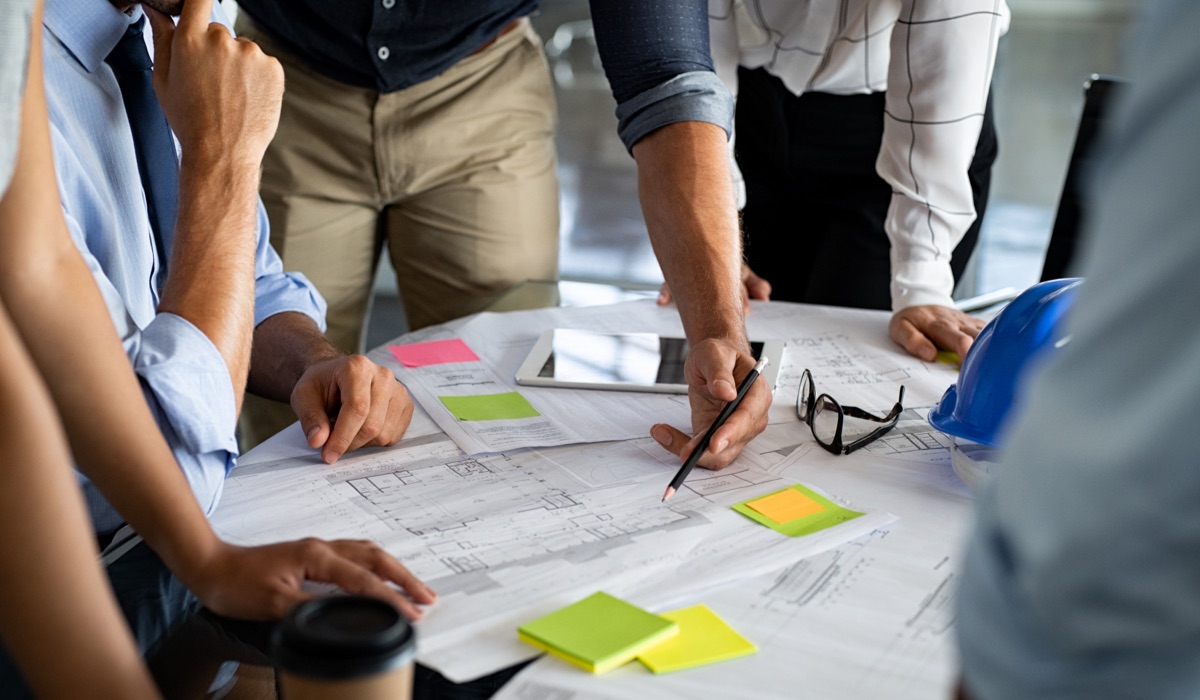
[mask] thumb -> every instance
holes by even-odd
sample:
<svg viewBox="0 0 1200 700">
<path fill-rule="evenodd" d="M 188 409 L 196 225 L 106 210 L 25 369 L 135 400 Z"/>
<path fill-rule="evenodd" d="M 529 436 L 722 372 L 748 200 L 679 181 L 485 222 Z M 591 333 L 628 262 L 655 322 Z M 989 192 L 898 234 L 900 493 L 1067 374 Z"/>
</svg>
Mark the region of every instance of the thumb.
<svg viewBox="0 0 1200 700">
<path fill-rule="evenodd" d="M 143 5 L 143 9 L 148 18 L 153 32 L 154 54 L 154 65 L 153 78 L 156 85 L 167 82 L 170 67 L 172 44 L 175 26 L 170 17 L 156 10 L 148 5 Z"/>
</svg>

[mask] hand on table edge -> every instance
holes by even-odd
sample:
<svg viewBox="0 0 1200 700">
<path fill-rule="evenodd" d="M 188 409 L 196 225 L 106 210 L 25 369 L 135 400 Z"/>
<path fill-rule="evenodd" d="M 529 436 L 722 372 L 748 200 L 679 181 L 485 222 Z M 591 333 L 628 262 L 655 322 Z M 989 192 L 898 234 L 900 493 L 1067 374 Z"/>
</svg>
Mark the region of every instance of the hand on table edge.
<svg viewBox="0 0 1200 700">
<path fill-rule="evenodd" d="M 424 614 L 419 606 L 436 602 L 437 595 L 394 558 L 372 542 L 363 540 L 324 540 L 310 538 L 251 547 L 233 545 L 215 538 L 205 553 L 188 552 L 186 567 L 178 567 L 176 573 L 203 605 L 218 614 L 236 619 L 259 620 L 278 619 L 299 603 L 319 596 L 302 589 L 305 581 L 332 583 L 348 593 L 374 597 L 392 604 L 409 620 L 419 620 Z"/>
<path fill-rule="evenodd" d="M 960 358 L 964 358 L 979 333 L 987 323 L 983 320 L 969 315 L 952 307 L 937 305 L 921 305 L 904 308 L 895 312 L 889 322 L 888 327 L 889 336 L 910 354 L 922 360 L 931 362 L 935 360 L 939 349 L 957 352 Z"/>
<path fill-rule="evenodd" d="M 697 343 L 689 352 L 685 366 L 688 378 L 693 432 L 691 436 L 667 424 L 655 424 L 651 429 L 651 435 L 660 445 L 680 458 L 681 463 L 687 459 L 722 408 L 736 397 L 738 383 L 753 369 L 755 361 L 748 348 L 736 348 L 728 341 L 709 339 Z M 730 465 L 749 442 L 766 428 L 772 395 L 767 382 L 755 382 L 741 403 L 723 426 L 714 433 L 706 454 L 701 457 L 697 465 L 712 470 L 720 470 Z"/>
</svg>

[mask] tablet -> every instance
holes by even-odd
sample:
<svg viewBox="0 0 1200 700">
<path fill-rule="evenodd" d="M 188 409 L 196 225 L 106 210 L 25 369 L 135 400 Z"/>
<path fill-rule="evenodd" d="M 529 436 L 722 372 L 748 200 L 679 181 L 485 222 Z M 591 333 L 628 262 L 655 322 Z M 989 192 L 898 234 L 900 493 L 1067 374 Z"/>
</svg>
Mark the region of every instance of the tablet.
<svg viewBox="0 0 1200 700">
<path fill-rule="evenodd" d="M 530 386 L 557 387 L 686 394 L 688 390 L 683 367 L 689 347 L 685 338 L 663 336 L 653 333 L 608 333 L 570 329 L 551 329 L 542 335 L 516 374 L 516 383 Z M 766 356 L 770 360 L 760 377 L 774 390 L 782 360 L 783 340 L 752 341 L 751 348 L 756 359 Z"/>
</svg>

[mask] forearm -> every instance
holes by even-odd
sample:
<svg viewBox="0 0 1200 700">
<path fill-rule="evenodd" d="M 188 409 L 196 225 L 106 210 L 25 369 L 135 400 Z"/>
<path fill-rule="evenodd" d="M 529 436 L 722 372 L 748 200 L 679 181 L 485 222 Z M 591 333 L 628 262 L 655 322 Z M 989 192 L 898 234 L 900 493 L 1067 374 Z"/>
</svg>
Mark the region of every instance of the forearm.
<svg viewBox="0 0 1200 700">
<path fill-rule="evenodd" d="M 79 464 L 121 514 L 173 568 L 182 565 L 186 554 L 201 554 L 216 540 L 148 409 L 140 387 L 91 274 L 67 232 L 55 184 L 41 79 L 29 81 L 18 169 L 0 210 L 0 294 L 57 406 Z"/>
<path fill-rule="evenodd" d="M 312 319 L 302 313 L 284 312 L 267 318 L 255 329 L 248 390 L 260 396 L 287 403 L 296 384 L 309 367 L 319 362 L 342 356 L 341 352 L 326 339 Z"/>
<path fill-rule="evenodd" d="M 885 225 L 892 249 L 892 291 L 894 311 L 923 304 L 952 305 L 953 277 L 950 267 L 952 252 L 976 218 L 969 172 L 980 137 L 999 37 L 1007 26 L 1007 16 L 991 0 L 941 1 L 926 3 L 904 2 L 900 21 L 892 31 L 884 135 L 877 166 L 879 174 L 892 188 L 893 195 Z"/>
<path fill-rule="evenodd" d="M 0 441 L 14 457 L 0 471 L 0 519 L 9 538 L 0 552 L 0 636 L 34 692 L 45 697 L 151 697 L 157 695 L 100 568 L 79 490 L 71 474 L 64 439 L 49 398 L 7 312 L 14 290 L 29 277 L 12 274 L 23 260 L 12 256 L 18 245 L 45 234 L 42 226 L 57 217 L 63 233 L 54 184 L 43 93 L 40 43 L 41 3 L 34 11 L 17 163 L 8 191 L 0 193 L 0 260 L 5 266 L 0 272 L 0 358 L 0 401 L 12 409 L 0 423 Z"/>
<path fill-rule="evenodd" d="M 236 402 L 239 410 L 249 368 L 255 293 L 255 251 L 257 236 L 257 189 L 259 172 L 257 164 L 230 158 L 197 156 L 194 160 L 185 152 L 180 167 L 180 203 L 168 276 L 158 311 L 174 313 L 188 320 L 209 338 L 219 351 L 228 368 Z"/>
<path fill-rule="evenodd" d="M 666 280 L 675 299 L 689 340 L 694 343 L 707 338 L 730 337 L 745 341 L 741 294 L 741 244 L 729 170 L 725 131 L 712 124 L 700 122 L 678 122 L 657 130 L 640 140 L 632 149 L 638 165 L 639 193 L 651 241 Z"/>
<path fill-rule="evenodd" d="M 0 383 L 0 396 L 6 405 L 19 407 L 0 423 L 0 440 L 17 458 L 0 471 L 0 519 L 10 537 L 0 552 L 0 594 L 0 630 L 4 643 L 35 693 L 49 697 L 153 697 L 153 686 L 115 604 L 98 562 L 79 490 L 69 471 L 70 462 L 54 411 L 32 365 L 0 306 Z"/>
</svg>

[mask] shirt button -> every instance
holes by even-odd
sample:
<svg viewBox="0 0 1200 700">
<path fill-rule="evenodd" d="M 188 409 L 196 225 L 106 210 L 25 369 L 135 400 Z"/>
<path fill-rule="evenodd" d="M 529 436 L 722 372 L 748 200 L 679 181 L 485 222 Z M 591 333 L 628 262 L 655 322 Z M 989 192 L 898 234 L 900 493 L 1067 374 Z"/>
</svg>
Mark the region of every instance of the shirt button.
<svg viewBox="0 0 1200 700">
<path fill-rule="evenodd" d="M 392 9 L 395 4 L 395 0 L 382 0 L 382 6 L 386 9 Z"/>
<path fill-rule="evenodd" d="M 390 49 L 386 46 L 380 46 L 377 51 L 377 55 L 379 59 L 385 61 L 389 58 L 390 54 Z"/>
</svg>

